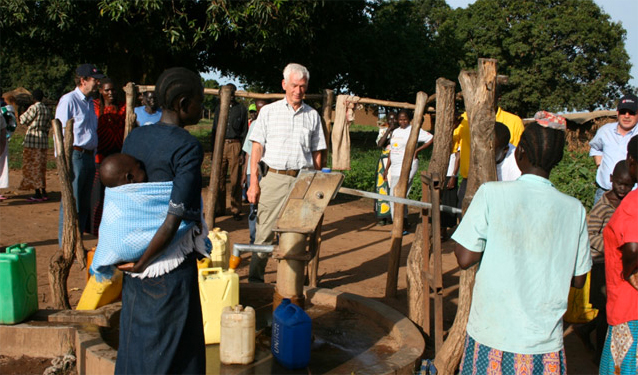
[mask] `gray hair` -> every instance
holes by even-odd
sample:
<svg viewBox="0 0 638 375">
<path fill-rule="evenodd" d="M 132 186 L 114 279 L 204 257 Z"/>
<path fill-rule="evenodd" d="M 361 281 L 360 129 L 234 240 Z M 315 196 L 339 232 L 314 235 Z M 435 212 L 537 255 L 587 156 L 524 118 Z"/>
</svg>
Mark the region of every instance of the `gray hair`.
<svg viewBox="0 0 638 375">
<path fill-rule="evenodd" d="M 308 70 L 305 66 L 295 63 L 289 63 L 285 68 L 283 72 L 283 77 L 286 82 L 288 82 L 291 75 L 291 74 L 296 73 L 297 75 L 301 75 L 308 83 L 310 76 L 310 74 Z"/>
</svg>

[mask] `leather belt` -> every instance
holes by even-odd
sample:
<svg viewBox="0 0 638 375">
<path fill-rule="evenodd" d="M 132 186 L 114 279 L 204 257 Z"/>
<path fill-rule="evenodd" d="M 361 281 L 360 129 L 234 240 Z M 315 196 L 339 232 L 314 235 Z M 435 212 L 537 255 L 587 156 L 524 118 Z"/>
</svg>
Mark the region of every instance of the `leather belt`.
<svg viewBox="0 0 638 375">
<path fill-rule="evenodd" d="M 93 150 L 90 150 L 82 148 L 78 146 L 73 146 L 73 150 L 83 153 L 93 153 Z"/>
<path fill-rule="evenodd" d="M 299 170 L 279 170 L 269 167 L 268 170 L 269 173 L 283 174 L 286 175 L 293 177 L 297 177 Z"/>
<path fill-rule="evenodd" d="M 233 143 L 240 142 L 240 140 L 238 139 L 225 139 L 225 143 Z"/>
</svg>

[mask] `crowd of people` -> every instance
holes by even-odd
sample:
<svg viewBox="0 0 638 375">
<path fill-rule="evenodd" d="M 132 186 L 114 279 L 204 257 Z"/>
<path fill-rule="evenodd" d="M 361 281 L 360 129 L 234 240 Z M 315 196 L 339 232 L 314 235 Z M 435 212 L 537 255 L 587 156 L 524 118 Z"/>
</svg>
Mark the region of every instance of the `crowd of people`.
<svg viewBox="0 0 638 375">
<path fill-rule="evenodd" d="M 484 373 L 497 368 L 503 373 L 566 374 L 563 323 L 570 287 L 582 288 L 591 271 L 591 302 L 599 312 L 597 319 L 578 328 L 585 341 L 595 332 L 594 348 L 601 373 L 633 374 L 637 373 L 638 313 L 638 193 L 634 190 L 638 175 L 638 98 L 630 94 L 623 96 L 617 106 L 618 121 L 601 127 L 591 142 L 590 154 L 598 166 L 596 203 L 588 216 L 581 202 L 557 190 L 548 179 L 553 168 L 562 160 L 565 143 L 566 119 L 541 110 L 526 127 L 519 117 L 495 105 L 494 152 L 497 181 L 483 184 L 475 194 L 463 218 L 447 217 L 444 226 L 452 228 L 457 262 L 463 270 L 478 264 L 460 372 L 464 374 Z M 183 127 L 198 123 L 202 116 L 203 88 L 199 75 L 184 68 L 170 68 L 160 75 L 153 91 L 142 94 L 142 105 L 134 109 L 139 123 L 124 140 L 125 104 L 117 98 L 117 85 L 91 64 L 83 64 L 76 69 L 75 89 L 60 98 L 53 117 L 42 101 L 42 90 L 33 90 L 34 103 L 16 120 L 27 128 L 24 140 L 22 190 L 35 191 L 30 201 L 46 201 L 46 159 L 51 117 L 65 123 L 74 118 L 71 162 L 73 192 L 81 230 L 98 235 L 102 222 L 118 234 L 128 234 L 127 220 L 145 210 L 136 206 L 114 210 L 112 203 L 120 196 L 135 197 L 155 190 L 161 215 L 152 222 L 141 247 L 124 236 L 100 236 L 92 272 L 101 273 L 105 266 L 125 271 L 116 373 L 203 373 L 206 366 L 196 259 L 210 251 L 200 239 L 208 233 L 201 206 L 203 145 Z M 213 121 L 212 147 L 223 147 L 222 176 L 230 175 L 230 212 L 235 220 L 242 220 L 242 186 L 249 205 L 250 243 L 269 244 L 276 240 L 272 228 L 300 170 L 320 170 L 324 163 L 325 137 L 318 112 L 303 100 L 311 76 L 307 68 L 293 62 L 283 69 L 282 88 L 286 95 L 279 101 L 257 100 L 247 108 L 232 95 L 223 145 L 215 145 L 219 108 Z M 411 112 L 390 112 L 376 142 L 383 151 L 377 167 L 376 190 L 394 196 L 411 131 Z M 466 190 L 471 148 L 467 114 L 455 114 L 454 141 L 444 188 L 444 202 L 461 207 Z M 0 116 L 0 188 L 5 184 L 8 122 L 6 115 Z M 419 129 L 417 146 L 410 165 L 408 188 L 418 169 L 418 153 L 433 144 L 433 134 Z M 248 281 L 262 283 L 268 258 L 262 253 L 252 254 Z M 381 225 L 397 215 L 387 201 L 379 201 L 374 210 Z M 226 214 L 226 178 L 221 178 L 216 215 Z M 118 261 L 108 260 L 119 250 Z M 60 206 L 60 230 L 64 207 Z"/>
</svg>

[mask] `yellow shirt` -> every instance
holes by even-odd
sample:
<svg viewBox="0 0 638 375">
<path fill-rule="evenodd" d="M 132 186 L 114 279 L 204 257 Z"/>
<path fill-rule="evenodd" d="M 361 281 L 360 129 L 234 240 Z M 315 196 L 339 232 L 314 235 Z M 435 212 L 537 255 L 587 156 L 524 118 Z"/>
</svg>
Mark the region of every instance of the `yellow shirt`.
<svg viewBox="0 0 638 375">
<path fill-rule="evenodd" d="M 460 142 L 460 160 L 459 173 L 464 179 L 467 178 L 469 169 L 471 148 L 470 133 L 469 124 L 467 118 L 467 113 L 462 114 L 463 119 L 460 125 L 455 129 L 453 138 L 454 142 Z M 510 131 L 510 143 L 517 147 L 524 128 L 521 118 L 511 113 L 505 111 L 499 107 L 495 117 L 497 122 L 500 122 L 507 126 Z"/>
</svg>

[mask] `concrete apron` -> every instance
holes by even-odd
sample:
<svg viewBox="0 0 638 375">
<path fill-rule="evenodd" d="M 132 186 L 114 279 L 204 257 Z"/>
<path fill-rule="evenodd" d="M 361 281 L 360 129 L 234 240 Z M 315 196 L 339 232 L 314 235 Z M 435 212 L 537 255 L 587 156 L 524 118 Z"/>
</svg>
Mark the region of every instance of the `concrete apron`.
<svg viewBox="0 0 638 375">
<path fill-rule="evenodd" d="M 78 374 L 114 373 L 117 351 L 107 344 L 102 336 L 101 327 L 111 327 L 119 324 L 120 303 L 114 303 L 94 311 L 56 310 L 40 310 L 23 323 L 12 325 L 0 325 L 0 355 L 17 358 L 21 356 L 52 358 L 75 352 Z M 421 356 L 425 348 L 425 342 L 420 332 L 410 320 L 395 310 L 381 303 L 357 295 L 320 288 L 305 288 L 304 293 L 308 303 L 336 310 L 348 310 L 365 316 L 380 324 L 399 345 L 395 353 L 386 358 L 384 372 L 390 373 L 411 374 L 420 363 Z M 251 296 L 258 299 L 267 298 L 269 293 L 272 302 L 273 285 L 240 283 L 240 303 L 246 305 L 246 301 L 252 301 Z"/>
</svg>

